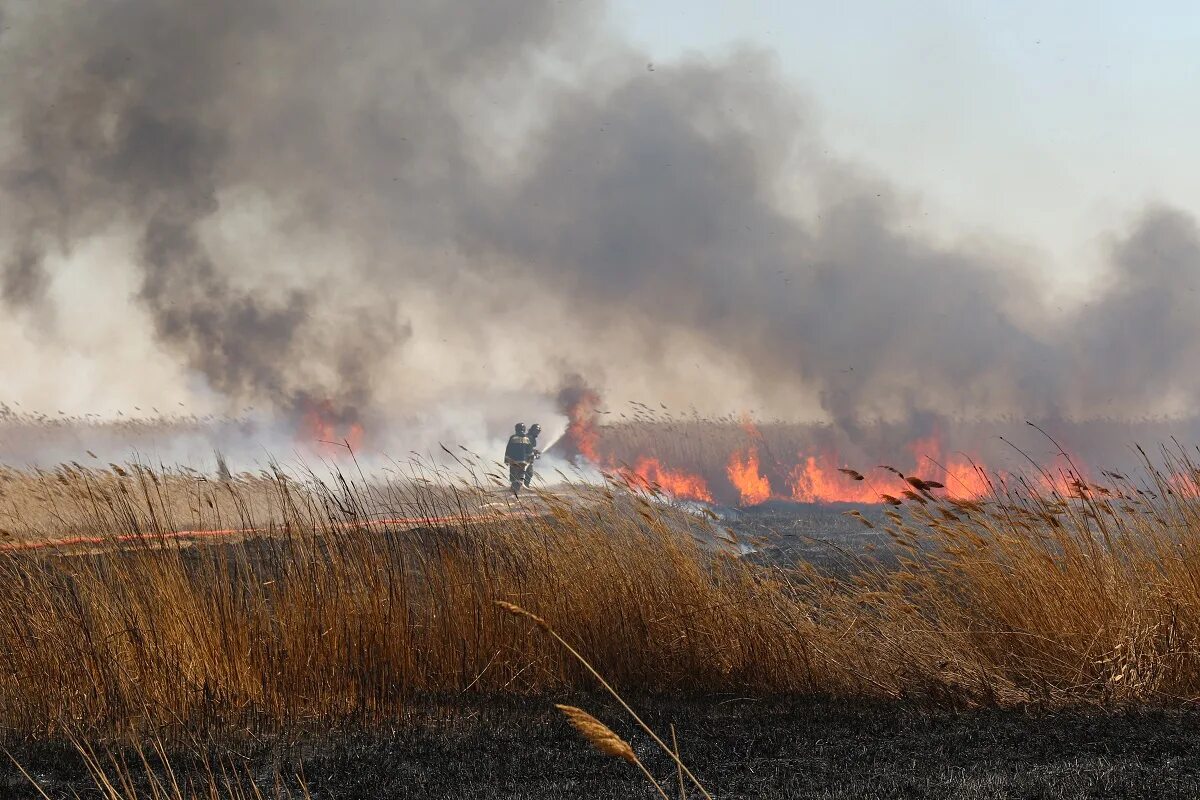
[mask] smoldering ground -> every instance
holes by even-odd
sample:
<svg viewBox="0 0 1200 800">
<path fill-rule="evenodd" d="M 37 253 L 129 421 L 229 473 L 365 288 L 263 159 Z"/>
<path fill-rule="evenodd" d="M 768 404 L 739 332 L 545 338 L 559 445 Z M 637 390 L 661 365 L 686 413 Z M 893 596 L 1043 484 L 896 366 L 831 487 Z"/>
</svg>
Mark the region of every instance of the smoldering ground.
<svg viewBox="0 0 1200 800">
<path fill-rule="evenodd" d="M 866 418 L 1138 416 L 1184 410 L 1196 402 L 1199 235 L 1193 218 L 1167 207 L 1150 208 L 1111 237 L 1110 260 L 1089 304 L 1054 315 L 1040 306 L 1039 264 L 1016 263 L 1000 249 L 942 245 L 910 229 L 911 206 L 884 178 L 830 156 L 814 111 L 779 75 L 769 55 L 752 51 L 658 63 L 612 33 L 597 2 L 299 4 L 284 2 L 7 2 L 0 4 L 0 243 L 0 296 L 13 316 L 2 331 L 8 347 L 72 347 L 73 314 L 63 312 L 65 285 L 129 285 L 132 291 L 86 313 L 114 319 L 113 336 L 148 336 L 179 372 L 105 367 L 106 348 L 90 349 L 99 377 L 135 399 L 157 380 L 186 381 L 197 400 L 225 410 L 252 402 L 292 416 L 314 396 L 358 417 L 413 421 L 433 408 L 461 408 L 494 436 L 520 403 L 487 400 L 541 397 L 548 409 L 565 376 L 578 371 L 612 394 L 825 417 L 851 432 Z M 88 249 L 100 239 L 111 244 L 101 258 Z"/>
<path fill-rule="evenodd" d="M 996 710 L 955 714 L 884 703 L 866 704 L 816 698 L 775 698 L 767 700 L 729 697 L 702 699 L 639 698 L 635 703 L 651 727 L 664 732 L 675 726 L 683 758 L 714 795 L 723 798 L 987 798 L 1002 797 L 1125 798 L 1193 796 L 1200 785 L 1196 712 L 1141 711 L 1107 716 L 1080 710 L 1049 714 Z M 285 745 L 268 741 L 237 748 L 238 773 L 251 776 L 266 795 L 281 784 L 294 788 L 301 773 L 313 797 L 365 798 L 384 797 L 472 798 L 592 796 L 605 797 L 654 797 L 657 793 L 633 766 L 594 751 L 555 711 L 551 700 L 459 698 L 451 714 L 434 699 L 413 708 L 413 723 L 385 732 L 347 734 L 333 738 L 295 736 Z M 92 785 L 81 760 L 69 747 L 22 747 L 14 754 L 54 797 Z M 561 702 L 582 704 L 632 739 L 638 754 L 671 792 L 675 779 L 674 764 L 624 724 L 622 711 L 603 697 L 562 697 Z M 14 797 L 35 799 L 40 795 L 10 764 L 0 768 L 0 784 Z M 204 771 L 186 751 L 171 764 L 179 779 L 206 780 Z M 230 750 L 212 753 L 213 762 L 230 757 Z M 133 769 L 134 784 L 145 784 L 144 773 Z"/>
</svg>

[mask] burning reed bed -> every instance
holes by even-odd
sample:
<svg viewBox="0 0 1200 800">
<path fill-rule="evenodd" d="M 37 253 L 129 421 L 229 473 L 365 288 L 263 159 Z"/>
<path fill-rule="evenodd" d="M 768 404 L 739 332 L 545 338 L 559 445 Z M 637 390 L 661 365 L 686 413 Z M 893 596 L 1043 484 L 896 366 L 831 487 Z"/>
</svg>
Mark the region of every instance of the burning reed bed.
<svg viewBox="0 0 1200 800">
<path fill-rule="evenodd" d="M 135 526 L 150 536 L 123 542 L 0 552 L 0 735 L 7 739 L 195 737 L 374 724 L 400 715 L 415 697 L 542 693 L 558 695 L 595 686 L 592 674 L 525 620 L 504 612 L 495 601 L 517 604 L 546 623 L 624 694 L 811 694 L 850 698 L 907 698 L 959 706 L 1186 704 L 1200 697 L 1200 514 L 1194 468 L 1183 455 L 1165 455 L 1170 463 L 1138 484 L 1114 473 L 1103 486 L 1073 479 L 1068 492 L 1036 489 L 1037 482 L 995 482 L 989 498 L 946 500 L 935 487 L 922 486 L 889 514 L 878 539 L 900 557 L 876 561 L 871 553 L 852 554 L 857 568 L 833 575 L 806 565 L 759 565 L 712 547 L 717 522 L 661 501 L 654 486 L 631 489 L 615 479 L 602 486 L 563 486 L 509 505 L 481 466 L 466 480 L 420 465 L 393 481 L 292 479 L 278 473 L 224 482 L 238 509 L 255 534 L 199 544 L 166 537 L 167 521 L 147 519 L 159 506 L 145 499 L 110 517 L 113 530 Z M 155 484 L 166 493 L 184 486 L 143 467 L 120 472 L 63 471 L 58 512 L 104 524 L 107 504 L 95 497 L 102 478 L 108 495 L 143 496 Z M 260 505 L 271 513 L 266 522 L 252 519 Z"/>
</svg>

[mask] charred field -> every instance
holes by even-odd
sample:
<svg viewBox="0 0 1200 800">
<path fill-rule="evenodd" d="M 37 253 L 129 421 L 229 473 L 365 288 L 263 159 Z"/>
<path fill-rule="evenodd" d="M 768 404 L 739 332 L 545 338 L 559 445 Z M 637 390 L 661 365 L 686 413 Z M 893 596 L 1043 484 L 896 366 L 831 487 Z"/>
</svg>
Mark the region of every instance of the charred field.
<svg viewBox="0 0 1200 800">
<path fill-rule="evenodd" d="M 1008 710 L 946 711 L 915 704 L 808 697 L 765 698 L 695 697 L 638 697 L 635 703 L 649 725 L 677 731 L 681 750 L 715 798 L 1023 798 L 1193 797 L 1200 789 L 1200 740 L 1195 712 L 1155 709 L 1108 712 L 1086 709 L 1036 713 Z M 386 727 L 203 747 L 181 747 L 170 757 L 173 771 L 203 783 L 206 764 L 234 764 L 269 797 L 279 783 L 299 797 L 300 773 L 311 797 L 364 798 L 465 798 L 654 797 L 654 792 L 636 770 L 596 752 L 554 711 L 551 701 L 583 703 L 606 720 L 620 720 L 622 710 L 605 697 L 572 695 L 530 701 L 519 698 L 426 698 Z M 30 744 L 14 752 L 53 798 L 94 787 L 93 775 L 72 745 Z M 0 771 L 0 790 L 13 799 L 35 800 L 41 795 L 11 766 Z M 676 769 L 670 760 L 636 740 L 634 745 L 653 772 L 671 779 Z M 131 791 L 149 792 L 148 770 L 130 769 Z M 162 775 L 160 763 L 152 753 L 148 761 Z"/>
</svg>

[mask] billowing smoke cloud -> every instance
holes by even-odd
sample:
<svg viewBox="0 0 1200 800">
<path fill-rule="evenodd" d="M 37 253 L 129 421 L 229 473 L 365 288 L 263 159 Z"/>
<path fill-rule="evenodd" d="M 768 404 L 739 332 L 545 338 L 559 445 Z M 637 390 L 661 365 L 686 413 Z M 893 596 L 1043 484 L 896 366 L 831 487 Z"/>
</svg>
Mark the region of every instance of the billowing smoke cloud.
<svg viewBox="0 0 1200 800">
<path fill-rule="evenodd" d="M 31 246 L 27 245 L 14 251 L 0 276 L 0 296 L 12 307 L 24 307 L 43 297 L 47 276 L 41 266 L 41 255 Z"/>
<path fill-rule="evenodd" d="M 570 99 L 537 144 L 536 170 L 518 185 L 504 215 L 493 221 L 492 234 L 550 280 L 565 267 L 580 298 L 609 311 L 701 332 L 749 364 L 761 389 L 804 382 L 819 392 L 826 411 L 847 425 L 862 414 L 943 408 L 951 412 L 1021 407 L 1037 414 L 1052 410 L 1056 397 L 1054 352 L 1010 321 L 1004 305 L 1037 294 L 1019 275 L 1000 272 L 984 256 L 944 251 L 896 232 L 895 216 L 874 189 L 822 161 L 796 134 L 800 121 L 772 79 L 747 79 L 765 68 L 750 58 L 721 65 L 695 64 L 660 70 L 655 81 L 629 81 L 599 102 L 587 96 Z M 808 179 L 824 201 L 817 222 L 808 226 L 780 211 L 774 199 L 776 180 L 800 148 L 800 163 L 817 165 Z"/>
<path fill-rule="evenodd" d="M 884 182 L 827 156 L 801 104 L 760 53 L 645 67 L 648 58 L 603 33 L 599 7 L 554 1 L 297 3 L 286 0 L 64 2 L 0 5 L 6 31 L 0 53 L 0 294 L 10 307 L 46 302 L 52 256 L 64 260 L 98 236 L 126 241 L 128 260 L 97 264 L 91 281 L 136 269 L 130 306 L 96 313 L 143 313 L 159 345 L 230 406 L 257 401 L 289 413 L 320 398 L 364 417 L 415 415 L 472 397 L 500 418 L 531 395 L 552 399 L 569 373 L 604 374 L 608 389 L 727 407 L 752 403 L 783 415 L 808 397 L 846 432 L 873 418 L 909 419 L 920 428 L 941 417 L 1134 415 L 1188 405 L 1200 390 L 1195 370 L 1200 314 L 1195 288 L 1200 245 L 1194 221 L 1168 209 L 1152 210 L 1113 246 L 1111 285 L 1077 316 L 1034 328 L 1040 294 L 1034 273 L 1006 263 L 1003 254 L 938 245 L 908 231 L 905 206 Z"/>
<path fill-rule="evenodd" d="M 1073 393 L 1087 397 L 1097 407 L 1116 408 L 1118 413 L 1130 413 L 1131 407 L 1153 408 L 1168 400 L 1177 412 L 1193 413 L 1200 390 L 1200 300 L 1200 236 L 1195 220 L 1180 212 L 1164 208 L 1148 209 L 1129 234 L 1113 244 L 1111 285 L 1079 321 L 1074 337 Z"/>
</svg>

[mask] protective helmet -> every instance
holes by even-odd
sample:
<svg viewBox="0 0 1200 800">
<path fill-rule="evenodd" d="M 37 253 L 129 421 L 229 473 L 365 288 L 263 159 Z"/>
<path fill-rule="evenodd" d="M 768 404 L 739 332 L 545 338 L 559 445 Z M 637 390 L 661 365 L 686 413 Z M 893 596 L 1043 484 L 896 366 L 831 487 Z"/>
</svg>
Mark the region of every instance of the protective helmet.
<svg viewBox="0 0 1200 800">
<path fill-rule="evenodd" d="M 538 423 L 534 423 L 529 430 L 530 435 L 536 437 L 541 431 L 541 427 Z"/>
<path fill-rule="evenodd" d="M 520 422 L 515 425 L 515 430 L 516 434 L 521 435 L 525 435 L 526 431 L 526 425 L 522 422 Z"/>
</svg>

